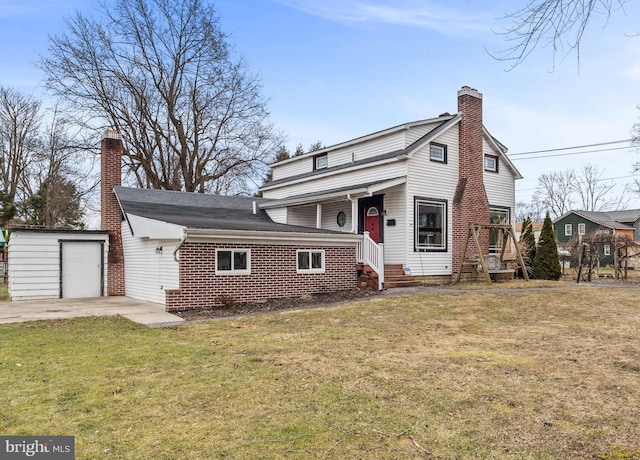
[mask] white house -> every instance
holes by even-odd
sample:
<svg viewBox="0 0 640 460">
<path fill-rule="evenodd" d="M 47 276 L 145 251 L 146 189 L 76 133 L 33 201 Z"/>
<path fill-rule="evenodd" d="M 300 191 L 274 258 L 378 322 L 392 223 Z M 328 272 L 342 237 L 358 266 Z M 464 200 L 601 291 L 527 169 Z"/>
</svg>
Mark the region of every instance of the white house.
<svg viewBox="0 0 640 460">
<path fill-rule="evenodd" d="M 467 223 L 514 223 L 515 180 L 522 177 L 506 155 L 507 149 L 490 134 L 482 123 L 482 95 L 474 89 L 463 87 L 458 94 L 458 113 L 451 115 L 446 113 L 434 118 L 404 124 L 272 164 L 273 180 L 260 189 L 268 201 L 259 205 L 276 222 L 335 230 L 359 234 L 367 233 L 374 243 L 382 244 L 383 265 L 401 265 L 406 273 L 426 277 L 450 277 L 461 263 L 463 239 L 467 236 Z M 495 250 L 498 243 L 488 233 L 484 239 L 487 251 Z"/>
<path fill-rule="evenodd" d="M 102 228 L 109 232 L 107 295 L 123 295 L 164 303 L 169 311 L 207 307 L 226 303 L 259 301 L 264 299 L 354 289 L 360 272 L 372 271 L 380 288 L 389 286 L 389 273 L 393 268 L 400 279 L 404 274 L 447 281 L 462 263 L 464 241 L 469 223 L 513 223 L 516 179 L 522 177 L 506 155 L 506 149 L 482 125 L 482 94 L 467 86 L 458 91 L 458 112 L 393 127 L 271 165 L 274 179 L 261 188 L 263 198 L 227 197 L 120 187 L 122 140 L 117 133 L 108 131 L 102 142 Z M 480 239 L 483 253 L 498 249 L 500 242 L 487 231 Z"/>
</svg>

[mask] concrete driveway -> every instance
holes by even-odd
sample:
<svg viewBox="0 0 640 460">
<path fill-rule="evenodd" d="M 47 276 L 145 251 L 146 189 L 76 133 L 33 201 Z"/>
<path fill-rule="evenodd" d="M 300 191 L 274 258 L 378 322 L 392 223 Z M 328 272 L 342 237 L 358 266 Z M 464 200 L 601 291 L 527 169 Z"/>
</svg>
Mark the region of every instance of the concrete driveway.
<svg viewBox="0 0 640 460">
<path fill-rule="evenodd" d="M 106 316 L 119 315 L 132 321 L 151 327 L 159 327 L 175 325 L 182 323 L 183 319 L 175 315 L 165 312 L 165 305 L 128 298 L 123 296 L 80 299 L 48 299 L 40 300 L 0 301 L 0 324 L 39 320 L 60 319 L 89 316 Z"/>
</svg>

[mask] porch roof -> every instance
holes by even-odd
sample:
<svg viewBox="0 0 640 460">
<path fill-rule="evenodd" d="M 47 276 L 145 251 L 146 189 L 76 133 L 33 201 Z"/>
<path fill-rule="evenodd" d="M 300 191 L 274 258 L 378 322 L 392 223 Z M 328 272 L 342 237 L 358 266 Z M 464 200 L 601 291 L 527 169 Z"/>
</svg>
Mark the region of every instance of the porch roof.
<svg viewBox="0 0 640 460">
<path fill-rule="evenodd" d="M 382 190 L 406 183 L 406 175 L 393 178 L 374 181 L 353 185 L 326 190 L 307 193 L 286 198 L 269 200 L 262 201 L 258 206 L 262 209 L 270 209 L 301 205 L 344 200 L 355 197 L 370 196 Z"/>
<path fill-rule="evenodd" d="M 265 211 L 257 208 L 254 213 L 253 206 L 254 202 L 258 204 L 261 200 L 253 197 L 227 196 L 220 196 L 172 191 L 140 189 L 117 186 L 113 188 L 122 211 L 133 233 L 135 234 L 130 216 L 136 216 L 157 221 L 176 225 L 189 229 L 207 229 L 262 232 L 333 234 L 338 235 L 342 233 L 329 230 L 283 224 L 272 221 Z"/>
</svg>

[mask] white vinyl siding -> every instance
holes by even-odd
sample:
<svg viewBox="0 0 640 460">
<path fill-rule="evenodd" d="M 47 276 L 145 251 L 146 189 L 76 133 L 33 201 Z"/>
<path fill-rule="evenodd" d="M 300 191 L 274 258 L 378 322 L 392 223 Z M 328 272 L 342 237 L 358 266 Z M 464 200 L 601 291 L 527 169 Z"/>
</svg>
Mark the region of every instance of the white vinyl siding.
<svg viewBox="0 0 640 460">
<path fill-rule="evenodd" d="M 270 190 L 264 190 L 264 198 L 277 199 L 290 197 L 308 193 L 321 192 L 344 187 L 347 185 L 356 185 L 371 182 L 381 181 L 387 179 L 392 179 L 406 175 L 406 170 L 405 161 L 394 160 L 385 164 L 358 169 L 357 171 L 338 171 L 323 177 L 318 177 L 311 180 L 285 186 Z"/>
<path fill-rule="evenodd" d="M 272 209 L 265 210 L 269 216 L 274 222 L 279 223 L 286 224 L 287 222 L 288 209 L 286 208 L 272 208 Z"/>
<path fill-rule="evenodd" d="M 405 142 L 404 148 L 410 145 L 437 127 L 440 123 L 432 123 L 432 124 L 417 126 L 413 127 L 405 132 Z"/>
<path fill-rule="evenodd" d="M 178 289 L 178 263 L 174 260 L 173 252 L 180 240 L 143 239 L 132 236 L 126 221 L 122 225 L 123 248 L 125 263 L 125 296 L 157 303 L 165 304 L 165 289 Z"/>
<path fill-rule="evenodd" d="M 346 201 L 339 202 L 329 203 L 322 204 L 322 223 L 321 228 L 336 231 L 347 232 L 351 230 L 352 224 L 352 218 L 351 203 Z M 340 227 L 337 222 L 337 217 L 339 212 L 343 212 L 345 216 L 345 222 L 344 226 Z"/>
<path fill-rule="evenodd" d="M 459 156 L 458 145 L 458 126 L 456 125 L 432 141 L 447 146 L 447 163 L 430 162 L 430 149 L 428 144 L 424 146 L 413 156 L 408 167 L 407 196 L 406 200 L 408 205 L 406 212 L 407 227 L 405 227 L 406 239 L 405 251 L 407 255 L 407 265 L 413 275 L 450 275 L 452 271 L 452 202 L 458 179 Z M 446 201 L 447 217 L 446 221 L 447 251 L 415 252 L 414 247 L 414 237 L 415 233 L 414 220 L 414 198 L 427 198 Z"/>
<path fill-rule="evenodd" d="M 303 155 L 299 157 L 296 157 L 296 161 L 289 162 L 272 168 L 272 177 L 274 181 L 288 177 L 297 175 L 307 173 L 313 170 L 313 155 Z"/>
<path fill-rule="evenodd" d="M 104 292 L 106 292 L 108 235 L 99 233 L 53 232 L 23 231 L 17 230 L 12 232 L 8 247 L 8 265 L 9 275 L 8 286 L 9 294 L 13 300 L 47 299 L 60 297 L 60 245 L 59 240 L 71 240 L 76 241 L 99 240 L 103 241 L 103 274 Z"/>
<path fill-rule="evenodd" d="M 406 254 L 405 250 L 406 244 L 406 237 L 405 233 L 406 223 L 406 203 L 405 199 L 406 193 L 406 186 L 403 184 L 390 189 L 384 190 L 383 207 L 386 213 L 383 217 L 384 233 L 384 252 L 386 264 L 406 264 Z M 395 220 L 395 225 L 391 226 L 387 225 L 389 220 Z"/>
<path fill-rule="evenodd" d="M 503 162 L 499 168 L 498 173 L 485 171 L 483 177 L 488 200 L 490 206 L 496 206 L 510 208 L 511 221 L 510 224 L 514 225 L 514 212 L 513 208 L 515 204 L 515 189 L 514 184 L 515 178 L 512 171 Z M 493 155 L 497 156 L 498 154 L 484 138 L 483 143 L 483 150 L 485 154 Z"/>
<path fill-rule="evenodd" d="M 404 136 L 402 132 L 398 132 L 378 139 L 372 140 L 326 152 L 328 161 L 329 168 L 369 158 L 375 156 L 404 148 Z M 296 158 L 294 161 L 288 162 L 281 165 L 277 165 L 272 168 L 273 174 L 273 180 L 277 180 L 310 172 L 314 170 L 314 158 L 320 154 L 308 153 Z"/>
<path fill-rule="evenodd" d="M 289 208 L 287 220 L 287 224 L 292 225 L 316 228 L 316 220 L 317 216 L 316 205 L 310 205 L 308 206 L 301 206 Z"/>
</svg>

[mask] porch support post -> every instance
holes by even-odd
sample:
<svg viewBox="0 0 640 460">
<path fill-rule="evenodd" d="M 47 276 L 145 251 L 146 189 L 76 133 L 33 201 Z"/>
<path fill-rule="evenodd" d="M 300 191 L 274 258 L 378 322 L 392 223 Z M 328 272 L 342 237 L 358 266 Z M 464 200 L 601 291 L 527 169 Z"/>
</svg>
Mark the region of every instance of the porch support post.
<svg viewBox="0 0 640 460">
<path fill-rule="evenodd" d="M 321 204 L 317 204 L 316 207 L 316 228 L 318 228 L 318 229 L 322 228 L 322 206 Z"/>
<path fill-rule="evenodd" d="M 347 197 L 351 203 L 351 228 L 350 233 L 357 233 L 358 229 L 357 230 L 358 214 L 358 203 L 357 198 L 352 198 L 350 194 Z"/>
</svg>

